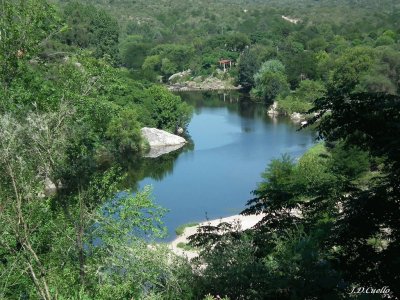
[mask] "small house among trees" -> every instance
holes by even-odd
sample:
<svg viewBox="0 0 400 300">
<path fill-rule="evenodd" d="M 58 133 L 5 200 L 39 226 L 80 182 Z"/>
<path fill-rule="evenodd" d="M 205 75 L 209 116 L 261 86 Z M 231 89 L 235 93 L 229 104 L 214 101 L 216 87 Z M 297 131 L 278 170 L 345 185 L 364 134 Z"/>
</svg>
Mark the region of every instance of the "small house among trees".
<svg viewBox="0 0 400 300">
<path fill-rule="evenodd" d="M 219 65 L 221 68 L 222 66 L 225 73 L 227 69 L 227 66 L 229 66 L 229 70 L 232 66 L 232 61 L 227 59 L 222 59 L 219 61 Z"/>
</svg>

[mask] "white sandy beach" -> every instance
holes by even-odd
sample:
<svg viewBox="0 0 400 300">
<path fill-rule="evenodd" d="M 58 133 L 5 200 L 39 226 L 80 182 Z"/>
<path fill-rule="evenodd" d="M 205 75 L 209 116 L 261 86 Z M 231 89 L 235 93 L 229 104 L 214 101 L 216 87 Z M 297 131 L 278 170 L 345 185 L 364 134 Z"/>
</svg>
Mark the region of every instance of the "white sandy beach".
<svg viewBox="0 0 400 300">
<path fill-rule="evenodd" d="M 191 259 L 197 256 L 197 251 L 188 251 L 178 247 L 177 245 L 180 243 L 188 243 L 188 237 L 196 233 L 199 226 L 210 225 L 215 226 L 223 222 L 232 223 L 230 224 L 240 222 L 241 228 L 243 230 L 249 229 L 258 223 L 262 219 L 264 215 L 252 215 L 248 216 L 238 215 L 212 220 L 205 221 L 200 223 L 196 226 L 190 227 L 186 227 L 182 235 L 178 236 L 175 240 L 171 242 L 170 247 L 171 250 L 178 255 L 186 257 L 189 259 Z"/>
</svg>

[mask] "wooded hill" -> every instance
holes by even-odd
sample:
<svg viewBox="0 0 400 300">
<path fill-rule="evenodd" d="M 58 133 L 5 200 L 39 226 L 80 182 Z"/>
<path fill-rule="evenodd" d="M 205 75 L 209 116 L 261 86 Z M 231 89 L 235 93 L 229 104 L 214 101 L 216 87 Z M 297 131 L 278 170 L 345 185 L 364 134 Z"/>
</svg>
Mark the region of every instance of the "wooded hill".
<svg viewBox="0 0 400 300">
<path fill-rule="evenodd" d="M 0 0 L 0 299 L 210 299 L 221 296 L 232 299 L 378 299 L 383 295 L 400 298 L 400 206 L 400 46 L 399 7 L 396 1 L 247 1 L 58 1 L 54 7 L 45 0 Z M 276 102 L 280 113 L 302 112 L 323 140 L 298 160 L 284 155 L 268 164 L 243 214 L 265 214 L 265 218 L 253 229 L 242 231 L 227 224 L 203 227 L 190 241 L 199 251 L 198 259 L 191 262 L 172 254 L 166 245 L 154 242 L 165 235 L 162 219 L 167 210 L 154 204 L 150 188 L 135 192 L 130 188 L 142 174 L 140 158 L 148 149 L 140 133 L 140 127 L 147 126 L 175 132 L 178 127 L 187 128 L 193 108 L 163 87 L 170 75 L 189 68 L 196 79 L 219 77 L 234 80 L 250 93 L 255 101 Z M 221 57 L 236 63 L 225 73 L 217 66 Z M 295 25 L 281 16 L 302 20 Z M 160 159 L 160 163 L 171 165 L 171 161 Z"/>
</svg>

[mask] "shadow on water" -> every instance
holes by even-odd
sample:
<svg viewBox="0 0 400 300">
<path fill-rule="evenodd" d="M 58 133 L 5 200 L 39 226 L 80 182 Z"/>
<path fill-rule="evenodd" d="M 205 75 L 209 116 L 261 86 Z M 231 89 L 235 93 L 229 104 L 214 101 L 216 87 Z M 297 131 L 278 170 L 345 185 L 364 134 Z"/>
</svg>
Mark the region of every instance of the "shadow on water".
<svg viewBox="0 0 400 300">
<path fill-rule="evenodd" d="M 156 181 L 161 181 L 167 176 L 172 174 L 174 170 L 174 164 L 178 157 L 183 153 L 193 151 L 194 147 L 193 143 L 190 139 L 188 143 L 180 149 L 163 155 L 156 158 L 147 158 L 135 155 L 125 160 L 125 165 L 127 177 L 123 184 L 124 187 L 131 189 L 135 191 L 139 189 L 139 182 L 146 178 L 150 178 Z"/>
</svg>

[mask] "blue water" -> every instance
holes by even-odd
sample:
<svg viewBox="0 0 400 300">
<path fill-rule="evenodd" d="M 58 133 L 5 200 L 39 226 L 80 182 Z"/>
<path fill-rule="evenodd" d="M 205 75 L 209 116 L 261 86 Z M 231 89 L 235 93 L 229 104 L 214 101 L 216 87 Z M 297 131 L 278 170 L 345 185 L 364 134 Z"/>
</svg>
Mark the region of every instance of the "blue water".
<svg viewBox="0 0 400 300">
<path fill-rule="evenodd" d="M 163 178 L 154 179 L 149 177 L 139 182 L 139 186 L 152 185 L 156 203 L 168 209 L 169 213 L 164 218 L 165 224 L 169 231 L 169 240 L 175 237 L 174 229 L 181 224 L 209 219 L 221 218 L 241 212 L 245 207 L 246 201 L 252 198 L 251 191 L 255 189 L 262 173 L 271 159 L 280 157 L 286 153 L 297 159 L 314 143 L 314 134 L 309 131 L 297 131 L 298 127 L 285 118 L 279 118 L 274 120 L 267 116 L 265 109 L 262 105 L 247 102 L 243 105 L 243 100 L 239 99 L 226 103 L 220 95 L 213 95 L 212 103 L 205 101 L 192 99 L 189 93 L 185 98 L 190 104 L 197 106 L 188 130 L 194 144 L 194 149 L 190 151 L 183 151 L 176 159 L 173 166 Z M 196 94 L 195 99 L 200 97 Z"/>
</svg>

